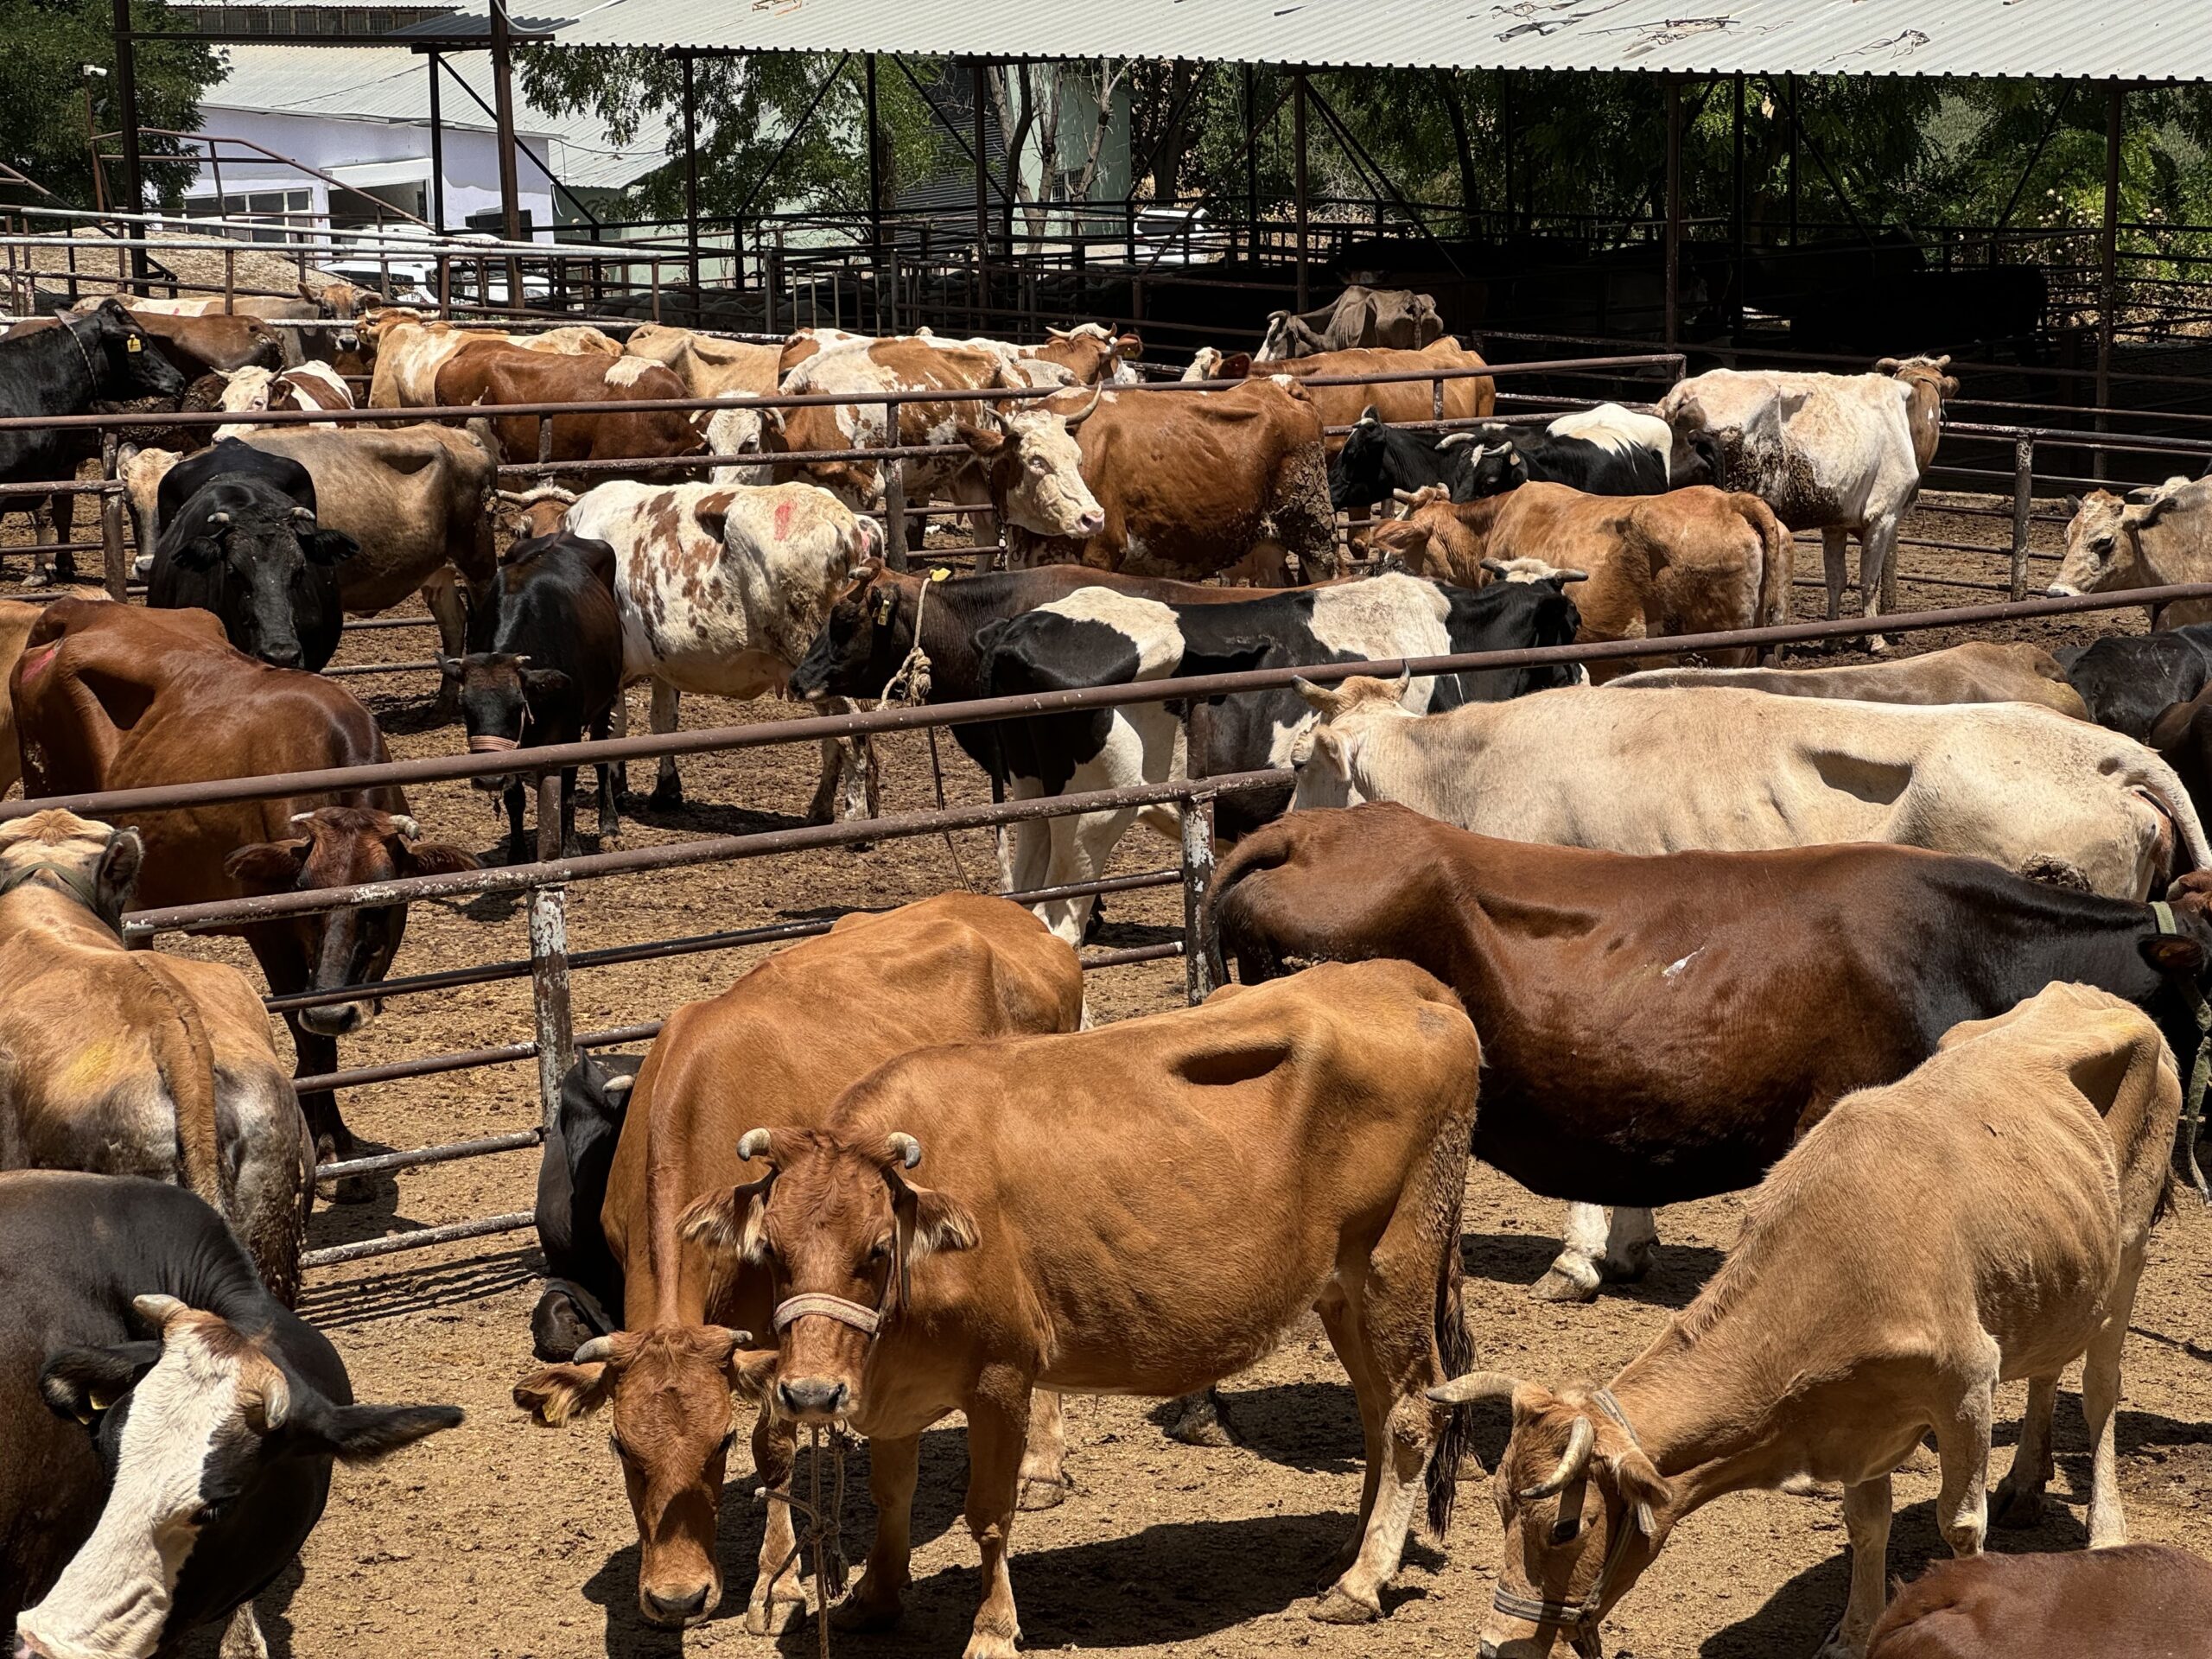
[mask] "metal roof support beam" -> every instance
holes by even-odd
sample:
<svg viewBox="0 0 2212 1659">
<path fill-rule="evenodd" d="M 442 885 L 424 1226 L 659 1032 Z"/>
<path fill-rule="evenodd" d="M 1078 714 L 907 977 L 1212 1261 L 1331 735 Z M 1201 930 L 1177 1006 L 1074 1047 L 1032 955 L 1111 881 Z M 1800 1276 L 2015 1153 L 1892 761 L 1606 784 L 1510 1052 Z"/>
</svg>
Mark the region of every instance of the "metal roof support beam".
<svg viewBox="0 0 2212 1659">
<path fill-rule="evenodd" d="M 976 162 L 976 152 L 969 137 L 943 109 L 915 75 L 901 56 L 893 54 L 892 60 L 924 103 L 940 128 L 951 137 L 971 162 Z"/>
<path fill-rule="evenodd" d="M 2006 227 L 2049 144 L 2056 133 L 2076 89 L 2070 82 L 2061 86 L 2060 92 L 2041 136 L 2031 154 L 2003 209 L 1992 228 L 1999 232 Z"/>
<path fill-rule="evenodd" d="M 522 240 L 512 67 L 512 41 L 505 0 L 491 0 L 491 56 L 494 84 L 496 141 L 505 238 L 511 245 Z M 524 302 L 519 260 L 511 255 L 505 260 L 507 276 L 506 304 L 511 310 L 518 310 Z"/>
<path fill-rule="evenodd" d="M 2095 393 L 2098 410 L 2097 429 L 2107 431 L 2111 373 L 2119 298 L 2117 251 L 2120 177 L 2127 84 L 2115 79 L 2107 84 L 2106 148 L 2102 217 L 2100 237 L 2100 302 Z M 2094 457 L 2094 475 L 2101 481 L 2107 472 L 2107 454 L 2101 448 Z"/>
<path fill-rule="evenodd" d="M 531 161 L 534 168 L 545 178 L 551 192 L 565 198 L 578 213 L 596 228 L 601 224 L 590 208 L 569 187 L 553 175 L 545 162 L 526 147 L 517 144 L 516 152 L 518 157 Z M 483 99 L 453 65 L 433 54 L 434 60 L 440 61 L 454 82 L 482 112 L 497 121 L 496 111 Z"/>
<path fill-rule="evenodd" d="M 1296 256 L 1295 308 L 1301 313 L 1309 308 L 1308 143 L 1307 102 L 1308 94 L 1306 70 L 1301 66 L 1294 70 L 1293 98 L 1294 159 L 1294 185 Z"/>
<path fill-rule="evenodd" d="M 131 213 L 145 212 L 141 156 L 140 130 L 135 80 L 135 41 L 130 21 L 129 0 L 113 0 L 114 48 L 116 62 L 115 87 L 121 139 L 122 193 Z M 148 275 L 147 255 L 142 247 L 130 251 L 132 276 L 143 283 Z"/>
<path fill-rule="evenodd" d="M 1211 78 L 1215 66 L 1208 62 L 1199 66 L 1181 95 L 1171 106 L 1153 146 L 1146 155 L 1141 166 L 1133 167 L 1124 206 L 1135 199 L 1141 178 L 1149 174 L 1201 86 Z"/>
<path fill-rule="evenodd" d="M 446 233 L 443 137 L 441 88 L 443 59 L 440 52 L 434 50 L 428 54 L 429 77 L 428 92 L 430 131 L 431 190 L 431 212 L 433 228 L 441 237 Z"/>
<path fill-rule="evenodd" d="M 969 150 L 975 162 L 975 196 L 974 200 L 976 276 L 976 333 L 987 331 L 983 319 L 988 306 L 989 266 L 988 230 L 990 181 L 988 162 L 987 128 L 987 92 L 984 64 L 980 58 L 969 60 L 972 106 L 973 141 Z"/>
<path fill-rule="evenodd" d="M 1744 124 L 1746 87 L 1745 74 L 1739 71 L 1732 79 L 1731 260 L 1728 320 L 1732 341 L 1743 327 L 1745 270 L 1746 250 L 1746 179 Z"/>
<path fill-rule="evenodd" d="M 1417 205 L 1401 189 L 1378 162 L 1368 151 L 1319 91 L 1309 88 L 1308 95 L 1344 151 L 1407 213 L 1423 237 L 1437 249 L 1453 274 L 1464 279 L 1466 274 L 1448 248 L 1435 234 Z"/>
<path fill-rule="evenodd" d="M 1680 269 L 1683 211 L 1682 194 L 1682 119 L 1680 79 L 1670 73 L 1665 78 L 1666 120 L 1664 267 L 1664 341 L 1671 349 L 1680 338 Z"/>
<path fill-rule="evenodd" d="M 851 53 L 845 53 L 822 81 L 802 116 L 794 123 L 781 146 L 753 184 L 733 217 L 741 222 L 779 171 L 782 162 L 803 132 L 808 130 L 810 122 L 851 58 Z"/>
<path fill-rule="evenodd" d="M 1827 181 L 1853 229 L 1870 249 L 1875 246 L 1873 238 L 1856 212 L 1835 173 L 1830 167 L 1813 132 L 1799 120 L 1795 79 L 1793 75 L 1789 92 L 1793 137 L 1801 138 L 1805 147 L 1808 149 L 1821 175 Z M 1793 207 L 1795 200 L 1795 163 L 1793 159 Z M 1793 213 L 1793 244 L 1795 239 L 1796 219 Z"/>
<path fill-rule="evenodd" d="M 1247 259 L 1256 260 L 1258 251 L 1256 232 L 1258 219 L 1258 153 L 1262 130 L 1257 118 L 1255 68 L 1249 62 L 1243 66 L 1243 107 L 1246 131 L 1243 158 L 1245 179 L 1246 228 L 1249 243 Z"/>
<path fill-rule="evenodd" d="M 682 54 L 682 86 L 684 156 L 684 193 L 687 243 L 693 295 L 693 322 L 696 327 L 702 321 L 700 309 L 702 293 L 699 200 L 699 175 L 696 118 L 696 57 L 688 50 Z"/>
</svg>

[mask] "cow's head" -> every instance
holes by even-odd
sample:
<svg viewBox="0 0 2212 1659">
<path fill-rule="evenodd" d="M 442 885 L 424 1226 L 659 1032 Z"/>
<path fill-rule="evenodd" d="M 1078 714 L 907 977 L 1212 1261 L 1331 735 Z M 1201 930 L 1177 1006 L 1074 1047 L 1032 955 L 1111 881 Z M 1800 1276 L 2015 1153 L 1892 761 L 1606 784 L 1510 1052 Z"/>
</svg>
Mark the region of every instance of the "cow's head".
<svg viewBox="0 0 2212 1659">
<path fill-rule="evenodd" d="M 988 427 L 959 424 L 957 434 L 976 456 L 988 480 L 994 504 L 1005 521 L 1038 536 L 1084 540 L 1104 530 L 1105 514 L 1082 474 L 1082 454 L 1073 430 L 1096 410 L 1105 391 L 1101 386 L 1080 411 L 1064 416 L 1039 408 L 1027 408 L 1009 415 L 986 404 Z"/>
<path fill-rule="evenodd" d="M 980 1239 L 976 1221 L 957 1200 L 906 1179 L 923 1157 L 918 1141 L 901 1132 L 861 1142 L 817 1130 L 754 1128 L 738 1141 L 739 1156 L 765 1165 L 767 1173 L 753 1181 L 695 1200 L 678 1222 L 681 1236 L 697 1243 L 717 1262 L 739 1263 L 765 1272 L 774 1302 L 778 1345 L 767 1406 L 773 1415 L 802 1427 L 825 1426 L 864 1411 L 866 1365 L 878 1332 L 912 1305 L 913 1274 L 932 1252 L 972 1249 Z"/>
<path fill-rule="evenodd" d="M 1505 1532 L 1491 1611 L 1480 1627 L 1480 1652 L 1497 1659 L 1598 1659 L 1599 1622 L 1654 1560 L 1675 1520 L 1674 1490 L 1616 1414 L 1581 1389 L 1560 1394 L 1498 1373 L 1472 1373 L 1430 1390 L 1431 1399 L 1452 1404 L 1510 1395 L 1514 1415 L 1510 1438 L 1496 1469 L 1494 1494 Z"/>
<path fill-rule="evenodd" d="M 1484 557 L 1480 563 L 1482 569 L 1491 577 L 1503 582 L 1526 584 L 1551 582 L 1563 588 L 1566 584 L 1589 581 L 1589 573 L 1577 569 L 1554 567 L 1540 558 L 1523 556 L 1509 560 Z"/>
<path fill-rule="evenodd" d="M 17 1615 L 18 1659 L 137 1659 L 172 1649 L 187 1628 L 219 1618 L 283 1567 L 320 1516 L 331 1462 L 370 1463 L 463 1420 L 453 1406 L 367 1406 L 329 1400 L 285 1363 L 265 1338 L 165 1295 L 139 1295 L 131 1306 L 150 1338 L 101 1348 L 60 1348 L 47 1355 L 38 1382 L 49 1409 L 88 1426 L 110 1484 L 97 1525 L 42 1600 Z"/>
<path fill-rule="evenodd" d="M 554 484 L 540 484 L 525 492 L 493 491 L 487 499 L 487 509 L 498 518 L 512 515 L 514 545 L 557 534 L 564 525 L 567 513 L 578 499 L 574 493 Z"/>
<path fill-rule="evenodd" d="M 2066 504 L 2070 516 L 2061 567 L 2047 588 L 2048 596 L 2058 597 L 2157 585 L 2162 578 L 2145 559 L 2139 532 L 2164 517 L 2175 493 L 2188 483 L 2177 476 L 2151 491 L 2135 493 L 2138 499 L 2127 500 L 2107 490 L 2094 490 L 2087 498 L 2068 497 Z"/>
<path fill-rule="evenodd" d="M 1393 485 L 1389 464 L 1388 429 L 1381 421 L 1377 409 L 1370 404 L 1344 436 L 1342 445 L 1329 467 L 1331 504 L 1335 511 L 1348 512 L 1389 499 Z"/>
<path fill-rule="evenodd" d="M 106 299 L 84 320 L 56 325 L 69 331 L 96 369 L 103 372 L 96 391 L 99 397 L 122 401 L 144 397 L 178 398 L 185 391 L 188 381 L 119 302 Z"/>
<path fill-rule="evenodd" d="M 880 559 L 868 559 L 853 569 L 848 585 L 833 599 L 823 623 L 791 677 L 789 688 L 793 697 L 810 701 L 825 696 L 877 696 L 913 646 L 914 613 L 907 595 L 906 579 L 887 571 Z"/>
<path fill-rule="evenodd" d="M 120 936 L 122 913 L 129 905 L 143 859 L 143 844 L 138 831 L 82 818 L 63 809 L 48 809 L 0 824 L 0 896 L 24 887 L 41 887 L 71 896 Z"/>
<path fill-rule="evenodd" d="M 311 567 L 328 569 L 359 550 L 353 537 L 319 526 L 315 512 L 264 480 L 250 474 L 223 474 L 209 481 L 186 503 L 158 543 L 157 558 L 198 576 L 213 576 L 213 605 L 234 646 L 276 667 L 297 668 L 305 660 L 295 607 L 313 580 Z"/>
<path fill-rule="evenodd" d="M 414 818 L 367 808 L 325 807 L 293 815 L 291 838 L 242 847 L 226 858 L 225 869 L 248 895 L 317 890 L 475 868 L 479 861 L 458 846 L 423 842 Z M 309 988 L 321 990 L 378 982 L 387 970 L 404 937 L 406 917 L 404 904 L 311 913 L 288 919 L 312 973 Z M 381 1007 L 372 1000 L 301 1009 L 296 1018 L 309 1031 L 330 1037 L 351 1033 L 364 1026 Z"/>
<path fill-rule="evenodd" d="M 1226 353 L 1210 346 L 1201 346 L 1194 353 L 1192 361 L 1180 378 L 1185 381 L 1197 382 L 1218 379 L 1242 379 L 1249 377 L 1254 359 L 1251 353 L 1242 352 Z"/>
<path fill-rule="evenodd" d="M 1448 434 L 1440 442 L 1439 451 L 1460 469 L 1458 493 L 1462 499 L 1479 499 L 1506 493 L 1528 481 L 1529 474 L 1526 461 L 1509 435 L 1486 430 Z"/>
<path fill-rule="evenodd" d="M 1031 355 L 1066 370 L 1076 385 L 1091 386 L 1117 377 L 1117 365 L 1141 355 L 1142 341 L 1134 333 L 1117 336 L 1098 323 L 1083 323 L 1070 330 L 1047 328 L 1047 342 Z"/>
<path fill-rule="evenodd" d="M 457 680 L 470 753 L 508 753 L 531 741 L 532 728 L 543 722 L 541 710 L 547 701 L 565 693 L 572 681 L 560 670 L 535 668 L 528 653 L 490 652 L 473 653 L 461 659 L 440 658 L 440 669 L 450 679 Z M 473 777 L 470 783 L 479 791 L 499 791 L 510 781 L 504 774 Z"/>
<path fill-rule="evenodd" d="M 1411 681 L 1408 674 L 1392 682 L 1364 676 L 1347 677 L 1331 689 L 1301 678 L 1295 682 L 1297 690 L 1320 719 L 1295 740 L 1291 756 L 1295 779 L 1293 807 L 1349 806 L 1373 798 L 1360 766 L 1363 751 L 1377 724 L 1417 717 L 1402 703 Z"/>
</svg>

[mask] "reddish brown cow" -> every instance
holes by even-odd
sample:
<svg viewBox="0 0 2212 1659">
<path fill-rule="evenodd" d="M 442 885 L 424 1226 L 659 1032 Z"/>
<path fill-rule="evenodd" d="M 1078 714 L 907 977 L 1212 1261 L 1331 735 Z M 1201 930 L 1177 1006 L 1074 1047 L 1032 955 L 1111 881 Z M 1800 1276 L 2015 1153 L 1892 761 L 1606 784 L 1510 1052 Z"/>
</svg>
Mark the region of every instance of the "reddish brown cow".
<svg viewBox="0 0 2212 1659">
<path fill-rule="evenodd" d="M 434 385 L 438 405 L 544 404 L 679 400 L 690 395 L 676 372 L 644 357 L 554 353 L 488 340 L 469 344 L 438 367 Z M 705 447 L 700 427 L 683 410 L 639 413 L 594 413 L 551 416 L 551 461 L 652 460 L 702 453 Z M 538 416 L 513 416 L 493 418 L 493 427 L 507 460 L 534 461 L 538 457 Z"/>
<path fill-rule="evenodd" d="M 1268 362 L 1227 359 L 1211 348 L 1202 348 L 1185 378 L 1204 379 L 1232 372 L 1239 360 L 1253 378 L 1287 375 L 1301 379 L 1486 367 L 1485 360 L 1447 334 L 1419 351 L 1357 348 Z M 1349 428 L 1371 406 L 1386 424 L 1434 420 L 1434 383 L 1416 379 L 1306 387 L 1326 427 Z M 1496 411 L 1496 382 L 1487 376 L 1467 376 L 1442 381 L 1444 417 L 1455 420 L 1487 418 Z M 1344 442 L 1344 434 L 1334 431 L 1326 440 L 1332 456 Z"/>
<path fill-rule="evenodd" d="M 2181 1548 L 2155 1544 L 2134 1544 L 2081 1553 L 1983 1555 L 1938 1563 L 1899 1591 L 1872 1630 L 1866 1659 L 2023 1659 L 2038 1654 L 2094 1656 L 2094 1659 L 2201 1659 L 2212 1647 L 2212 1566 Z"/>
<path fill-rule="evenodd" d="M 231 647 L 213 615 L 64 599 L 46 607 L 10 678 L 30 798 L 380 763 L 391 758 L 372 715 L 337 683 L 315 674 L 270 667 Z M 147 847 L 137 899 L 147 909 L 473 868 L 477 861 L 456 847 L 423 842 L 399 788 L 382 787 L 169 810 L 111 813 L 114 824 L 138 829 Z M 238 928 L 277 996 L 372 984 L 383 978 L 403 938 L 407 910 L 397 905 L 307 915 Z M 372 1001 L 353 999 L 287 1012 L 302 1076 L 336 1069 L 336 1037 L 356 1031 L 373 1015 Z M 347 1154 L 353 1142 L 327 1090 L 302 1095 L 319 1161 Z M 359 1180 L 339 1188 L 341 1198 L 367 1195 Z"/>
<path fill-rule="evenodd" d="M 683 1626 L 707 1618 L 721 1599 L 715 1516 L 735 1426 L 730 1393 L 741 1371 L 741 1327 L 767 1338 L 772 1310 L 766 1275 L 716 1258 L 678 1225 L 688 1205 L 766 1172 L 740 1151 L 740 1136 L 757 1115 L 802 1125 L 823 1120 L 842 1090 L 887 1059 L 932 1044 L 1073 1029 L 1081 1017 L 1081 971 L 1074 953 L 1020 906 L 998 899 L 952 893 L 882 915 L 848 915 L 826 937 L 792 946 L 753 968 L 721 995 L 671 1014 L 638 1077 L 625 1117 L 600 1219 L 622 1281 L 623 1329 L 517 1384 L 515 1400 L 549 1427 L 606 1406 L 639 1534 L 639 1607 L 649 1623 Z M 755 1635 L 782 1629 L 799 1609 L 789 1506 L 772 1503 L 745 1624 Z M 763 1484 L 786 1491 L 796 1436 L 765 1413 L 753 1429 L 752 1453 Z M 1056 1421 L 1031 1478 L 1058 1484 Z M 823 1040 L 823 1012 L 852 1009 L 833 1040 Z"/>
</svg>

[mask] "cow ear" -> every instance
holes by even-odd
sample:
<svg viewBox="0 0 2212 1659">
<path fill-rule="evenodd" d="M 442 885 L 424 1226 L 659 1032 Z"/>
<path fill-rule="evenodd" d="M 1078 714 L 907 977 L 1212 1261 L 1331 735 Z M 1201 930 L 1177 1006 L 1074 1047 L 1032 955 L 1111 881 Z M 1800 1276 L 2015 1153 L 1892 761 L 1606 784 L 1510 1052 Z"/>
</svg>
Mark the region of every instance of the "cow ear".
<svg viewBox="0 0 2212 1659">
<path fill-rule="evenodd" d="M 460 1426 L 465 1415 L 458 1407 L 445 1406 L 335 1405 L 315 1396 L 304 1408 L 296 1406 L 276 1436 L 284 1453 L 297 1456 L 327 1456 L 350 1464 L 371 1464 L 432 1434 Z"/>
<path fill-rule="evenodd" d="M 143 839 L 137 828 L 125 828 L 111 836 L 101 856 L 95 877 L 96 906 L 102 916 L 119 918 L 132 896 L 143 865 L 144 852 Z"/>
<path fill-rule="evenodd" d="M 767 1192 L 773 1178 L 772 1174 L 759 1180 L 708 1193 L 689 1205 L 677 1217 L 677 1236 L 696 1243 L 711 1254 L 758 1262 L 762 1254 L 761 1236 Z"/>
<path fill-rule="evenodd" d="M 615 1379 L 613 1367 L 604 1361 L 555 1364 L 524 1378 L 511 1391 L 515 1404 L 529 1413 L 540 1427 L 560 1427 L 575 1417 L 591 1414 L 608 1402 Z"/>
<path fill-rule="evenodd" d="M 171 562 L 186 569 L 202 571 L 213 568 L 222 558 L 222 549 L 218 540 L 210 535 L 189 538 L 172 545 L 168 551 Z"/>
<path fill-rule="evenodd" d="M 2141 940 L 2139 948 L 2145 961 L 2163 976 L 2195 979 L 2202 972 L 2206 961 L 2206 953 L 2199 941 L 2185 936 L 2158 935 Z"/>
<path fill-rule="evenodd" d="M 910 1227 L 911 1260 L 918 1262 L 933 1251 L 953 1252 L 973 1249 L 980 1241 L 980 1230 L 972 1214 L 956 1199 L 933 1188 L 918 1185 L 900 1176 L 894 1202 Z"/>
<path fill-rule="evenodd" d="M 250 845 L 234 851 L 224 861 L 225 872 L 250 889 L 275 890 L 291 887 L 302 868 L 312 841 L 303 838 Z"/>
<path fill-rule="evenodd" d="M 2180 741 L 2190 730 L 2198 710 L 2198 704 L 2193 700 L 2170 703 L 2152 723 L 2145 742 L 2147 747 L 2163 753 Z"/>
<path fill-rule="evenodd" d="M 996 458 L 1005 448 L 1009 441 L 1004 434 L 962 423 L 956 429 L 956 435 L 977 457 L 988 461 Z"/>
<path fill-rule="evenodd" d="M 103 1348 L 75 1347 L 60 1349 L 48 1355 L 40 1373 L 40 1394 L 49 1409 L 57 1415 L 89 1424 L 125 1394 L 159 1361 L 163 1345 L 156 1339 L 119 1344 Z"/>
<path fill-rule="evenodd" d="M 779 1350 L 773 1347 L 760 1350 L 735 1349 L 724 1368 L 733 1393 L 744 1402 L 756 1405 L 764 1396 L 779 1357 Z"/>
<path fill-rule="evenodd" d="M 571 683 L 570 677 L 558 670 L 524 669 L 521 674 L 525 690 L 543 696 L 553 696 L 567 690 Z"/>
<path fill-rule="evenodd" d="M 2069 494 L 2064 497 L 2063 505 L 2069 517 L 2077 515 L 2081 512 L 2083 504 L 2082 498 L 2076 495 Z"/>
<path fill-rule="evenodd" d="M 360 550 L 354 538 L 342 531 L 319 528 L 299 538 L 302 554 L 312 563 L 324 566 L 334 566 L 354 556 Z"/>
<path fill-rule="evenodd" d="M 426 875 L 464 872 L 480 868 L 480 861 L 473 855 L 453 844 L 401 840 L 397 861 L 405 875 Z"/>
<path fill-rule="evenodd" d="M 1237 352 L 1223 357 L 1211 378 L 1242 378 L 1249 377 L 1253 365 L 1253 359 L 1250 352 Z"/>
</svg>

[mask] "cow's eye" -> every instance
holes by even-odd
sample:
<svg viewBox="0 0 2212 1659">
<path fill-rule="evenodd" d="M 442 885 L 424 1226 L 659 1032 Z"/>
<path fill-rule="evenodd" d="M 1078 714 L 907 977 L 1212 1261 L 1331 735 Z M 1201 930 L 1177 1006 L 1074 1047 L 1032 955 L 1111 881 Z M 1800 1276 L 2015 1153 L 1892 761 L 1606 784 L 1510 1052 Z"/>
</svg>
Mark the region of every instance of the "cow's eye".
<svg viewBox="0 0 2212 1659">
<path fill-rule="evenodd" d="M 1581 1527 L 1580 1517 L 1577 1516 L 1572 1517 L 1563 1516 L 1554 1521 L 1550 1531 L 1549 1537 L 1551 1544 L 1557 1546 L 1572 1542 L 1579 1534 Z"/>
<path fill-rule="evenodd" d="M 219 1501 L 207 1501 L 197 1504 L 188 1517 L 189 1524 L 196 1529 L 204 1529 L 215 1523 L 221 1516 L 225 1506 Z"/>
<path fill-rule="evenodd" d="M 879 1263 L 887 1259 L 890 1254 L 890 1248 L 887 1243 L 879 1242 L 871 1247 L 868 1258 L 871 1264 Z"/>
</svg>

